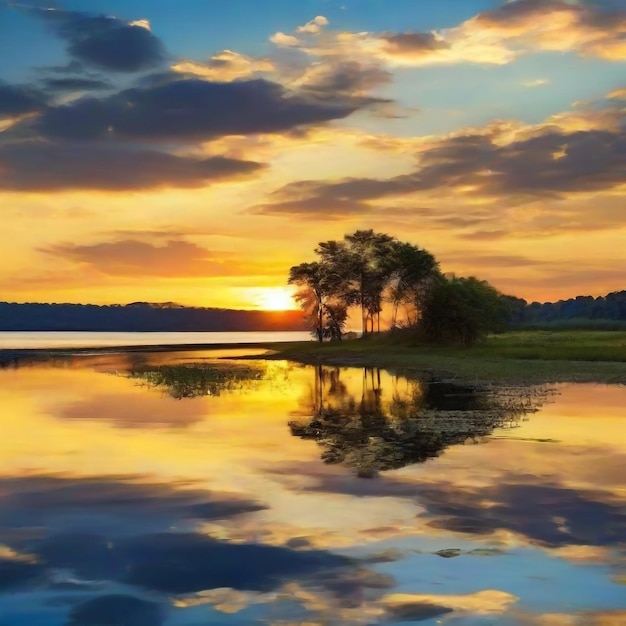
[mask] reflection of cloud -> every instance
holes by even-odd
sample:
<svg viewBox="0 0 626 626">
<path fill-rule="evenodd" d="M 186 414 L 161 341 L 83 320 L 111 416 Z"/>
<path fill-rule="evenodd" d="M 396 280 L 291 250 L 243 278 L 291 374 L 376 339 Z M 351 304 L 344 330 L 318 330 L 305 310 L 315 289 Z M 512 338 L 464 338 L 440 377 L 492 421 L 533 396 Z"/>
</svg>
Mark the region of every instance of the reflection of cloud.
<svg viewBox="0 0 626 626">
<path fill-rule="evenodd" d="M 112 393 L 93 394 L 87 398 L 54 409 L 56 414 L 60 419 L 81 420 L 98 420 L 110 422 L 121 428 L 157 428 L 161 427 L 178 428 L 187 427 L 202 420 L 206 417 L 206 406 L 200 402 L 187 402 L 183 404 L 172 398 L 150 394 Z"/>
<path fill-rule="evenodd" d="M 137 535 L 112 541 L 110 537 L 88 534 L 73 533 L 52 535 L 34 545 L 34 551 L 51 567 L 74 570 L 82 577 L 117 581 L 168 594 L 186 594 L 204 590 L 228 587 L 239 590 L 268 591 L 279 587 L 283 581 L 296 578 L 308 578 L 323 571 L 349 565 L 351 560 L 322 551 L 296 551 L 286 548 L 252 544 L 233 544 L 195 533 L 161 533 Z"/>
<path fill-rule="evenodd" d="M 518 600 L 516 596 L 502 591 L 492 590 L 485 590 L 473 594 L 463 595 L 409 594 L 394 594 L 384 597 L 383 601 L 394 618 L 405 616 L 413 611 L 428 610 L 434 615 L 439 615 L 451 611 L 469 612 L 480 615 L 499 614 L 506 612 L 510 605 Z"/>
<path fill-rule="evenodd" d="M 396 497 L 412 499 L 427 510 L 419 516 L 428 520 L 429 527 L 473 535 L 487 535 L 504 530 L 526 537 L 533 543 L 554 548 L 575 545 L 608 546 L 619 544 L 626 532 L 626 511 L 619 501 L 609 496 L 581 489 L 570 488 L 556 483 L 535 484 L 535 476 L 505 474 L 499 477 L 497 484 L 466 486 L 443 482 L 421 483 L 399 480 L 357 482 L 330 476 L 320 478 L 310 490 L 366 497 Z"/>
<path fill-rule="evenodd" d="M 200 521 L 222 519 L 263 510 L 264 506 L 251 500 L 244 499 L 232 494 L 214 493 L 194 488 L 187 484 L 171 484 L 154 482 L 135 476 L 76 478 L 65 476 L 42 475 L 22 478 L 0 478 L 2 517 L 0 521 L 0 533 L 9 535 L 16 530 L 25 530 L 37 527 L 52 528 L 60 524 L 67 529 L 73 526 L 80 528 L 116 528 L 126 533 L 135 532 L 137 522 L 144 528 L 166 529 L 174 524 L 192 520 Z"/>
</svg>

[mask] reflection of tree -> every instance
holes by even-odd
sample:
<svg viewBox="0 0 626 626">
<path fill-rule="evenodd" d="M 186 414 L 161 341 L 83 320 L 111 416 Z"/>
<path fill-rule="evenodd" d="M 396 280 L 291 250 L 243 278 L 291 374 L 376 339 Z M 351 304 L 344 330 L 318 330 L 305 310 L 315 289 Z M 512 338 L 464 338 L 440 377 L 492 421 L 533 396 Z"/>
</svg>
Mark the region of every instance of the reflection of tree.
<svg viewBox="0 0 626 626">
<path fill-rule="evenodd" d="M 361 388 L 351 392 L 345 382 L 341 380 L 341 369 L 316 366 L 315 380 L 311 396 L 305 400 L 307 418 L 289 423 L 292 434 L 305 439 L 314 439 L 323 447 L 322 458 L 328 464 L 343 464 L 354 469 L 359 477 L 371 477 L 382 471 L 398 468 L 435 457 L 449 446 L 479 439 L 490 434 L 496 427 L 513 427 L 523 415 L 536 409 L 546 391 L 527 387 L 495 389 L 457 384 L 432 379 L 424 380 L 408 380 L 404 378 L 392 378 L 393 395 L 389 401 L 384 399 L 381 384 L 381 370 L 364 368 Z M 355 396 L 360 390 L 360 400 Z"/>
<path fill-rule="evenodd" d="M 129 372 L 129 377 L 136 379 L 149 386 L 165 390 L 173 397 L 178 399 L 205 396 L 216 396 L 225 391 L 240 390 L 262 379 L 264 374 L 264 369 L 259 366 L 224 364 L 193 363 L 189 364 L 146 366 Z"/>
</svg>

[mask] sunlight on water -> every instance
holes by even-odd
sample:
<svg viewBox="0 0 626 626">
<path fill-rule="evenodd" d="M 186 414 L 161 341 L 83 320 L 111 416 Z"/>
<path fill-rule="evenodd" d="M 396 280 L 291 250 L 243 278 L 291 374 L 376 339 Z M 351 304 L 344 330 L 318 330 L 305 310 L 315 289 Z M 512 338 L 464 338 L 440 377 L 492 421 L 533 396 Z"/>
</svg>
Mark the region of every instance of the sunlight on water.
<svg viewBox="0 0 626 626">
<path fill-rule="evenodd" d="M 85 356 L 1 369 L 2 435 L 0 439 L 0 625 L 5 626 L 196 626 L 207 624 L 429 624 L 616 625 L 626 623 L 626 464 L 626 388 L 590 385 L 564 385 L 556 389 L 481 389 L 429 379 L 411 381 L 383 371 L 296 366 L 285 362 L 227 361 L 238 352 L 216 352 Z"/>
<path fill-rule="evenodd" d="M 218 332 L 77 332 L 73 331 L 61 332 L 45 331 L 11 332 L 0 332 L 0 349 L 40 349 L 139 346 L 165 346 L 170 345 L 258 343 L 306 341 L 311 338 L 309 332 L 299 331 Z"/>
</svg>

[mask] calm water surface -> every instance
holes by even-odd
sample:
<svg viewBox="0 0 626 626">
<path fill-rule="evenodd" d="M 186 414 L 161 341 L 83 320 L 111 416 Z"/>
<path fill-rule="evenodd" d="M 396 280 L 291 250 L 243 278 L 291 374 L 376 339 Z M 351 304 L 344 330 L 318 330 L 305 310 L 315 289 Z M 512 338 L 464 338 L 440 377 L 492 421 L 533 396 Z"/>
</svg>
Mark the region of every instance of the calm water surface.
<svg viewBox="0 0 626 626">
<path fill-rule="evenodd" d="M 626 387 L 566 384 L 555 389 L 512 389 L 497 392 L 430 380 L 407 380 L 382 371 L 298 366 L 289 363 L 215 360 L 235 353 L 222 352 L 87 356 L 0 369 L 0 626 L 374 625 L 443 624 L 457 625 L 618 626 L 626 623 Z"/>
<path fill-rule="evenodd" d="M 268 343 L 273 342 L 305 341 L 311 339 L 310 333 L 301 331 L 220 332 L 80 332 L 70 331 L 64 332 L 42 331 L 16 332 L 2 331 L 0 335 L 0 349 L 40 349 L 129 346 L 140 346 L 196 344 Z"/>
</svg>

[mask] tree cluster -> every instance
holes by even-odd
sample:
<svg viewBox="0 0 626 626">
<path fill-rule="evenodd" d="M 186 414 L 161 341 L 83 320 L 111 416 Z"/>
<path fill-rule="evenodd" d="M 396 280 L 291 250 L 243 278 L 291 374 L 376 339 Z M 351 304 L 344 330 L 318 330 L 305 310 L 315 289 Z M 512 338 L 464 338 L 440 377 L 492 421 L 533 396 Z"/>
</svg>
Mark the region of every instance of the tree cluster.
<svg viewBox="0 0 626 626">
<path fill-rule="evenodd" d="M 319 341 L 330 339 L 340 339 L 347 319 L 349 309 L 353 307 L 360 309 L 363 334 L 380 330 L 380 315 L 385 301 L 392 303 L 394 313 L 393 326 L 396 321 L 398 309 L 402 304 L 416 312 L 421 311 L 424 285 L 438 274 L 438 265 L 435 259 L 429 252 L 411 244 L 401 242 L 389 235 L 368 230 L 359 230 L 339 241 L 332 240 L 320 243 L 315 250 L 318 260 L 294 266 L 290 270 L 288 282 L 301 288 L 295 297 L 307 315 L 310 327 Z"/>
<path fill-rule="evenodd" d="M 390 328 L 402 325 L 422 332 L 428 341 L 466 346 L 479 340 L 489 332 L 500 329 L 504 324 L 509 308 L 502 295 L 488 283 L 474 278 L 447 278 L 441 274 L 435 257 L 426 250 L 383 233 L 377 233 L 372 230 L 358 230 L 339 241 L 333 240 L 319 243 L 315 251 L 318 260 L 293 266 L 290 270 L 288 282 L 299 287 L 296 297 L 301 307 L 306 313 L 309 326 L 318 341 L 341 339 L 350 309 L 357 309 L 361 316 L 361 327 L 364 335 L 381 331 L 381 313 L 386 303 L 390 312 Z"/>
<path fill-rule="evenodd" d="M 547 302 L 543 303 L 535 302 L 529 303 L 525 300 L 518 298 L 509 298 L 512 313 L 511 324 L 516 325 L 538 326 L 563 325 L 578 323 L 582 325 L 587 321 L 599 321 L 626 322 L 626 291 L 616 291 L 600 297 L 582 296 L 556 302 Z"/>
</svg>

